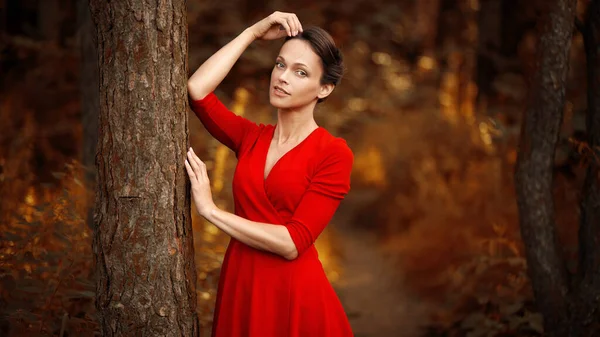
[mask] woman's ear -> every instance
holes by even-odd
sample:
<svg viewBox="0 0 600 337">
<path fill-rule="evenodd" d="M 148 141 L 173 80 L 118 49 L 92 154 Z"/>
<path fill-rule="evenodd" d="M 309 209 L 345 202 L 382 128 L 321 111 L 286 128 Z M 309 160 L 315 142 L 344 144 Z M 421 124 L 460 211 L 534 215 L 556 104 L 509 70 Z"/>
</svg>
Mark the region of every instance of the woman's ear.
<svg viewBox="0 0 600 337">
<path fill-rule="evenodd" d="M 333 90 L 334 90 L 335 86 L 334 84 L 330 83 L 319 86 L 321 87 L 320 88 L 319 93 L 317 97 L 317 98 L 322 99 L 323 99 L 330 95 Z"/>
</svg>

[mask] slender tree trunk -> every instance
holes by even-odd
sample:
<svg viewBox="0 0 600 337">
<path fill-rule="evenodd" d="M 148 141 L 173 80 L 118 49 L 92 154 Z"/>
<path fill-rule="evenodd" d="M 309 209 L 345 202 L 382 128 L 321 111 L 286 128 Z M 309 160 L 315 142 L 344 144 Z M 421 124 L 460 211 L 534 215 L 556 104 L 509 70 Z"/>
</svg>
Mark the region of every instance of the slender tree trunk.
<svg viewBox="0 0 600 337">
<path fill-rule="evenodd" d="M 513 55 L 517 54 L 517 47 L 522 36 L 522 32 L 519 31 L 523 29 L 522 22 L 518 18 L 519 13 L 523 11 L 524 7 L 523 3 L 518 0 L 502 0 L 500 12 L 502 24 L 501 31 L 501 36 L 500 51 L 503 56 Z"/>
<path fill-rule="evenodd" d="M 187 108 L 187 29 L 185 0 L 163 2 L 90 0 L 92 18 L 96 26 L 100 75 L 100 108 L 98 152 L 97 156 L 98 178 L 95 217 L 94 247 L 97 282 L 96 306 L 100 314 L 100 321 L 103 336 L 197 336 L 199 329 L 196 311 L 196 271 L 193 259 L 189 187 L 184 165 L 188 139 Z"/>
<path fill-rule="evenodd" d="M 88 0 L 78 0 L 77 5 L 78 35 L 80 55 L 80 77 L 81 111 L 83 131 L 83 136 L 82 163 L 85 169 L 85 184 L 88 191 L 94 191 L 96 182 L 95 156 L 98 139 L 99 93 L 98 67 L 96 45 L 94 40 L 95 28 L 91 18 L 90 9 Z M 87 203 L 89 210 L 86 221 L 89 227 L 93 229 L 93 207 L 89 207 L 93 204 L 94 193 L 88 193 L 90 198 Z"/>
<path fill-rule="evenodd" d="M 438 30 L 438 26 L 440 11 L 440 0 L 416 0 L 414 3 L 414 15 L 415 19 L 414 24 L 414 28 L 409 36 L 412 41 L 411 42 L 419 46 L 421 54 L 430 55 L 435 55 L 436 41 Z"/>
<path fill-rule="evenodd" d="M 479 27 L 478 23 L 479 11 L 479 0 L 462 0 L 459 5 L 463 16 L 464 24 L 462 42 L 462 62 L 459 77 L 459 99 L 460 105 L 459 109 L 464 119 L 468 122 L 473 122 L 475 113 L 475 102 L 478 90 L 476 81 L 477 67 L 477 52 L 479 36 Z"/>
<path fill-rule="evenodd" d="M 598 245 L 600 241 L 600 161 L 600 152 L 598 148 L 600 144 L 600 55 L 598 49 L 600 45 L 600 1 L 592 0 L 587 12 L 587 17 L 583 31 L 584 41 L 587 63 L 588 106 L 587 113 L 587 136 L 590 149 L 590 158 L 582 193 L 581 214 L 579 233 L 579 251 L 578 288 L 577 304 L 574 308 L 574 321 L 572 325 L 572 336 L 598 336 L 600 332 L 600 322 L 598 309 L 600 294 L 600 249 Z"/>
<path fill-rule="evenodd" d="M 63 13 L 61 9 L 60 1 L 56 0 L 45 0 L 37 2 L 39 7 L 38 12 L 40 14 L 38 17 L 38 24 L 39 32 L 43 35 L 44 39 L 54 42 L 58 42 L 60 38 L 60 25 L 63 19 Z"/>
<path fill-rule="evenodd" d="M 499 55 L 500 48 L 501 44 L 502 14 L 501 8 L 502 0 L 481 0 L 478 18 L 477 60 L 476 83 L 478 89 L 476 98 L 485 100 L 492 90 L 492 84 L 497 71 L 492 55 Z"/>
<path fill-rule="evenodd" d="M 555 219 L 555 213 L 552 189 L 554 156 L 565 102 L 565 90 L 576 0 L 553 0 L 548 6 L 541 23 L 541 32 L 537 50 L 537 63 L 529 99 L 522 126 L 515 177 L 521 232 L 525 247 L 528 269 L 538 310 L 544 315 L 544 326 L 547 336 L 567 336 L 569 328 L 568 279 L 567 270 L 558 250 Z"/>
</svg>

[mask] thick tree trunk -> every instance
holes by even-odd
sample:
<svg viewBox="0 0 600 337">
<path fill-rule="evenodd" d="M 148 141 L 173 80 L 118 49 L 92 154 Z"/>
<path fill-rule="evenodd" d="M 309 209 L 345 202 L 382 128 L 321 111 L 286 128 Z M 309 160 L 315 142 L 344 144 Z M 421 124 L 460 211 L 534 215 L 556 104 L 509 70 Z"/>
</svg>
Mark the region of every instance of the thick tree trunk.
<svg viewBox="0 0 600 337">
<path fill-rule="evenodd" d="M 100 73 L 100 108 L 98 154 L 98 184 L 95 215 L 94 247 L 97 282 L 96 306 L 99 311 L 103 336 L 197 336 L 199 330 L 196 310 L 196 274 L 193 256 L 190 209 L 190 196 L 184 164 L 188 138 L 187 111 L 187 39 L 186 6 L 184 0 L 164 2 L 90 0 L 91 14 L 97 30 L 98 58 Z"/>
<path fill-rule="evenodd" d="M 521 232 L 525 247 L 529 273 L 532 283 L 537 307 L 544 317 L 544 326 L 547 336 L 567 336 L 569 328 L 568 303 L 568 274 L 557 245 L 554 202 L 552 190 L 554 157 L 565 100 L 565 90 L 576 0 L 554 0 L 549 3 L 541 25 L 541 32 L 537 49 L 537 65 L 533 80 L 528 104 L 522 126 L 515 177 Z"/>
<path fill-rule="evenodd" d="M 82 165 L 85 167 L 85 182 L 86 188 L 90 191 L 95 191 L 96 178 L 95 157 L 98 138 L 99 94 L 98 64 L 97 57 L 96 44 L 94 40 L 95 28 L 91 18 L 90 9 L 88 0 L 78 0 L 77 5 L 78 35 L 80 55 L 80 78 L 81 110 L 83 133 Z M 89 210 L 86 221 L 89 227 L 93 229 L 93 207 L 89 207 L 93 202 L 94 193 L 88 193 L 91 199 L 87 203 Z"/>
<path fill-rule="evenodd" d="M 574 309 L 576 313 L 573 318 L 572 329 L 572 336 L 600 336 L 600 322 L 598 309 L 600 294 L 600 249 L 598 245 L 600 241 L 600 152 L 598 148 L 600 144 L 600 55 L 598 49 L 600 45 L 600 0 L 592 0 L 590 5 L 585 26 L 583 32 L 587 64 L 588 105 L 587 114 L 587 131 L 588 145 L 592 151 L 588 154 L 590 158 L 582 194 L 580 227 L 579 232 L 579 255 L 580 261 L 578 279 L 578 301 Z"/>
</svg>

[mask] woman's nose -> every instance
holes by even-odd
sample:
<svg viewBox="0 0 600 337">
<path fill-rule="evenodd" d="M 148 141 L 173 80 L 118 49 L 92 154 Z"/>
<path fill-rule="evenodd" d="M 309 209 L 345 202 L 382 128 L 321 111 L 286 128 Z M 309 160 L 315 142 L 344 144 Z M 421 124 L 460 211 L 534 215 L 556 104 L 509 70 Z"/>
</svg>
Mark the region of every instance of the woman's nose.
<svg viewBox="0 0 600 337">
<path fill-rule="evenodd" d="M 285 70 L 281 72 L 278 78 L 280 82 L 286 83 L 287 85 L 288 81 L 287 80 L 288 72 L 289 71 Z"/>
</svg>

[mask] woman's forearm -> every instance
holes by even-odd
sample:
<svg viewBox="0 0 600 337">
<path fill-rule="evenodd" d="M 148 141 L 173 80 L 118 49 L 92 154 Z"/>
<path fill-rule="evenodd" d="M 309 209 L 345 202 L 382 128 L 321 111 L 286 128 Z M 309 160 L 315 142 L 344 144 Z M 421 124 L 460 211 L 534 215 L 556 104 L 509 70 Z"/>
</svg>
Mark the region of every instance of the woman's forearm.
<svg viewBox="0 0 600 337">
<path fill-rule="evenodd" d="M 193 100 L 197 100 L 201 99 L 214 90 L 223 80 L 232 68 L 235 63 L 246 49 L 255 39 L 254 34 L 248 29 L 246 29 L 234 39 L 224 46 L 203 63 L 188 80 L 188 91 L 190 96 Z"/>
<path fill-rule="evenodd" d="M 267 251 L 281 256 L 289 260 L 295 259 L 298 254 L 296 247 L 286 227 L 282 225 L 264 223 L 251 221 L 214 207 L 205 218 L 229 235 L 247 245 L 257 249 Z"/>
</svg>

